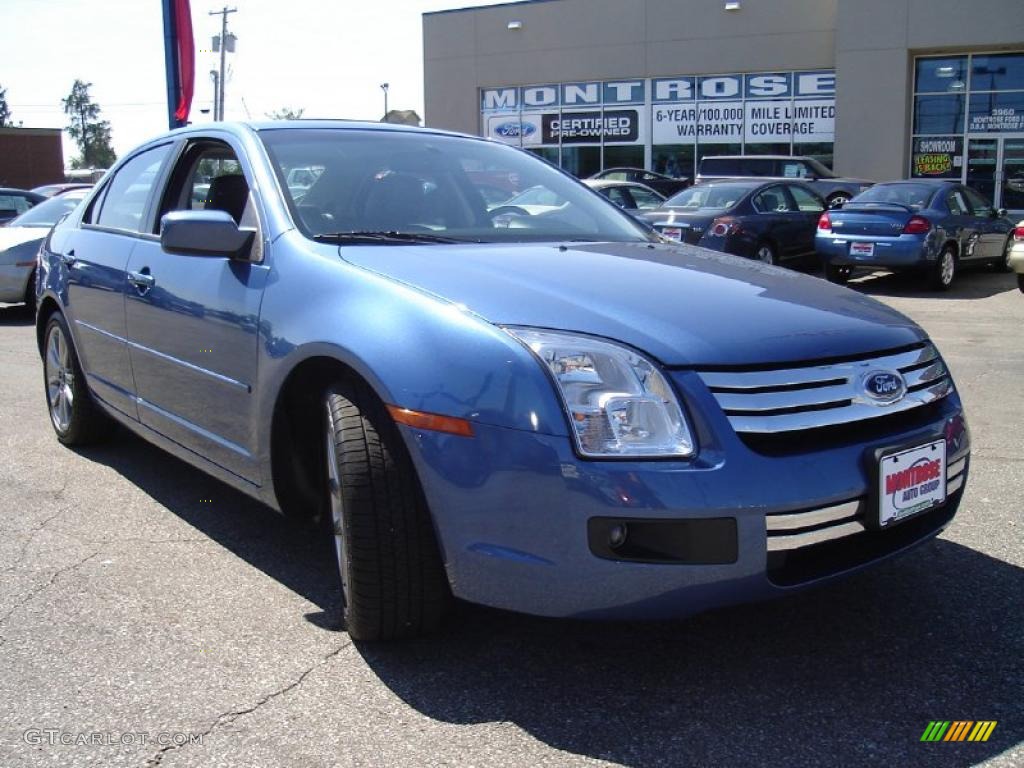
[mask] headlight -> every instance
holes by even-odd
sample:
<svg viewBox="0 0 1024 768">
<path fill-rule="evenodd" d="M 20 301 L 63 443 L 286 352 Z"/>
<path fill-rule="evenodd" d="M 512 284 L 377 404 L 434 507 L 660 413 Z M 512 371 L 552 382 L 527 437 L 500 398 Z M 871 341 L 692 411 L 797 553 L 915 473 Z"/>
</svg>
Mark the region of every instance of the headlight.
<svg viewBox="0 0 1024 768">
<path fill-rule="evenodd" d="M 571 334 L 527 329 L 506 329 L 516 338 L 529 347 L 548 369 L 566 407 L 579 452 L 587 457 L 689 457 L 695 453 L 694 441 L 679 402 L 665 378 L 651 361 L 629 348 L 614 343 Z"/>
</svg>

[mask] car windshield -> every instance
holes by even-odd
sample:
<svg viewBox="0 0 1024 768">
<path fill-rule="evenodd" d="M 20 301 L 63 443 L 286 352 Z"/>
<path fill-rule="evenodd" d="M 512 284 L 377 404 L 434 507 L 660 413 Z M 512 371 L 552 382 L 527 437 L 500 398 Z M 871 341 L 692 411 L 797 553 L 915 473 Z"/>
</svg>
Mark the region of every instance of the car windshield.
<svg viewBox="0 0 1024 768">
<path fill-rule="evenodd" d="M 825 179 L 838 178 L 835 174 L 823 164 L 814 158 L 807 158 L 806 161 L 812 168 L 816 176 Z"/>
<path fill-rule="evenodd" d="M 492 142 L 423 132 L 340 128 L 285 128 L 260 131 L 297 227 L 308 237 L 324 240 L 351 238 L 360 243 L 395 243 L 397 238 L 366 238 L 373 234 L 400 234 L 405 242 L 522 242 L 547 240 L 643 242 L 653 237 L 642 225 L 556 168 L 526 152 Z M 288 186 L 287 179 L 294 168 L 323 168 L 312 185 L 300 192 Z"/>
<path fill-rule="evenodd" d="M 680 208 L 696 210 L 722 210 L 731 208 L 757 185 L 731 184 L 723 185 L 699 185 L 688 188 L 670 198 L 664 203 L 664 207 Z"/>
<path fill-rule="evenodd" d="M 926 206 L 934 193 L 934 187 L 925 184 L 907 183 L 884 183 L 875 185 L 854 197 L 850 203 L 862 203 L 895 204 L 919 209 Z"/>
<path fill-rule="evenodd" d="M 44 201 L 9 222 L 7 227 L 51 227 L 65 215 L 75 209 L 89 191 L 88 189 L 71 191 Z"/>
</svg>

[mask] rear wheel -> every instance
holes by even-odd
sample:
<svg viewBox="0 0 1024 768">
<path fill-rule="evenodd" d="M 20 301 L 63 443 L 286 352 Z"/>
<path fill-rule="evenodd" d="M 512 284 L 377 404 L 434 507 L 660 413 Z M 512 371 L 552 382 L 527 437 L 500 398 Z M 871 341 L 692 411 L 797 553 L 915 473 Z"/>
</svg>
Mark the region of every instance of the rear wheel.
<svg viewBox="0 0 1024 768">
<path fill-rule="evenodd" d="M 431 519 L 415 470 L 398 430 L 382 403 L 365 385 L 340 382 L 328 390 L 325 399 L 325 429 L 327 485 L 332 536 L 342 590 L 343 612 L 347 630 L 353 639 L 371 641 L 416 636 L 436 629 L 451 598 Z"/>
<path fill-rule="evenodd" d="M 755 258 L 759 261 L 766 264 L 773 265 L 777 264 L 775 249 L 770 243 L 766 242 L 759 243 L 755 252 Z"/>
<path fill-rule="evenodd" d="M 852 275 L 853 270 L 851 266 L 842 265 L 826 264 L 825 269 L 826 279 L 830 282 L 841 285 L 847 284 Z"/>
<path fill-rule="evenodd" d="M 951 247 L 947 246 L 943 250 L 936 262 L 930 269 L 928 275 L 928 285 L 933 290 L 942 291 L 949 290 L 953 283 L 956 275 L 958 265 L 955 253 Z"/>
<path fill-rule="evenodd" d="M 36 295 L 35 291 L 36 285 L 36 273 L 34 269 L 28 279 L 24 299 L 27 309 L 34 313 L 36 309 Z"/>
<path fill-rule="evenodd" d="M 66 445 L 82 445 L 97 441 L 107 434 L 110 424 L 109 418 L 98 408 L 89 391 L 63 316 L 58 311 L 50 319 L 46 327 L 44 347 L 44 369 L 47 403 L 51 421 L 59 441 Z"/>
</svg>

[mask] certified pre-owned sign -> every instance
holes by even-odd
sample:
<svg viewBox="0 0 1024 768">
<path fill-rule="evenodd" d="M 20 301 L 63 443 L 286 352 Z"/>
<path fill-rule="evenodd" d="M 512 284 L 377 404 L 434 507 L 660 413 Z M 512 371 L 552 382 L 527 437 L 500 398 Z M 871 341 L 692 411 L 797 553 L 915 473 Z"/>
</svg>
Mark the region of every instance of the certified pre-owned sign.
<svg viewBox="0 0 1024 768">
<path fill-rule="evenodd" d="M 637 110 L 610 110 L 602 112 L 598 111 L 554 114 L 544 114 L 542 119 L 544 144 L 569 143 L 600 143 L 603 137 L 604 143 L 619 142 L 629 143 L 638 141 L 638 130 L 639 116 Z"/>
</svg>

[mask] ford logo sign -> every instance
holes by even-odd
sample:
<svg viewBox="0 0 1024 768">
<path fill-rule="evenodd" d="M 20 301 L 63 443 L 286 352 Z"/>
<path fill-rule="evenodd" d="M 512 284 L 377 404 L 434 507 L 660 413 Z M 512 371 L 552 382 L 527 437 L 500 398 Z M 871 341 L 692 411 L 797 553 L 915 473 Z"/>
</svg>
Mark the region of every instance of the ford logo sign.
<svg viewBox="0 0 1024 768">
<path fill-rule="evenodd" d="M 898 401 L 903 398 L 906 393 L 906 385 L 902 375 L 896 372 L 888 371 L 874 371 L 867 374 L 863 380 L 863 390 L 870 399 L 878 404 L 890 404 Z"/>
<path fill-rule="evenodd" d="M 537 129 L 535 125 L 527 122 L 509 121 L 497 125 L 494 129 L 495 134 L 501 137 L 506 138 L 530 137 L 535 133 Z"/>
</svg>

